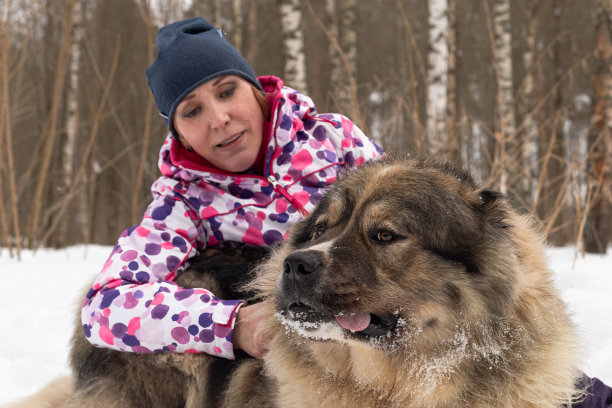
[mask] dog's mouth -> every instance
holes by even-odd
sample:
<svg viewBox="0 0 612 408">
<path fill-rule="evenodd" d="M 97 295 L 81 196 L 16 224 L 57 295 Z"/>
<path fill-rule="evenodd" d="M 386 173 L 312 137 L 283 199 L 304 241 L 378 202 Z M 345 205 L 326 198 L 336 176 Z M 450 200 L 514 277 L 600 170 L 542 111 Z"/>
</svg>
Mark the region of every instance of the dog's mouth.
<svg viewBox="0 0 612 408">
<path fill-rule="evenodd" d="M 327 315 L 317 311 L 309 306 L 302 303 L 294 303 L 289 306 L 287 310 L 289 318 L 297 322 L 313 324 L 330 322 L 334 320 L 344 329 L 354 334 L 369 337 L 378 337 L 386 335 L 397 326 L 398 317 L 392 314 L 386 315 L 381 315 L 370 313 L 351 313 L 353 314 L 342 313 L 334 315 Z"/>
</svg>

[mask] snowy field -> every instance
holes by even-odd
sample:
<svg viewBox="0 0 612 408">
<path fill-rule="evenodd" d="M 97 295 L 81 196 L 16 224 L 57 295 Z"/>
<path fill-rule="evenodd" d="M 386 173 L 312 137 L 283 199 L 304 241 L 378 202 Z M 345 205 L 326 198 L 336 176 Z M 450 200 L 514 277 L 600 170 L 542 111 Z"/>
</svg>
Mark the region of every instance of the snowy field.
<svg viewBox="0 0 612 408">
<path fill-rule="evenodd" d="M 77 300 L 110 253 L 111 247 L 93 246 L 76 246 L 63 250 L 42 250 L 36 253 L 24 252 L 20 263 L 10 258 L 7 249 L 0 249 L 0 372 L 0 404 L 10 402 L 35 391 L 59 375 L 69 373 L 67 361 L 69 341 L 73 328 Z M 555 271 L 555 281 L 570 309 L 583 341 L 585 362 L 582 368 L 588 375 L 597 377 L 612 386 L 612 254 L 605 257 L 590 255 L 584 258 L 577 258 L 574 269 L 574 248 L 550 248 L 549 255 L 551 268 Z"/>
</svg>

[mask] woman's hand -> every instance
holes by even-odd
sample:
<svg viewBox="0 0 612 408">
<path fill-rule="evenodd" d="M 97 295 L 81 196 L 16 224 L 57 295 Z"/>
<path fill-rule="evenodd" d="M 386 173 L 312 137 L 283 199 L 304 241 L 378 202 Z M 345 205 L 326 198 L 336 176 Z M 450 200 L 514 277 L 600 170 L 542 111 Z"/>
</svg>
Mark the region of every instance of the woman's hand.
<svg viewBox="0 0 612 408">
<path fill-rule="evenodd" d="M 266 302 L 262 302 L 247 306 L 240 307 L 236 318 L 236 322 L 234 327 L 233 344 L 234 349 L 241 349 L 250 355 L 256 358 L 261 358 L 267 350 L 268 344 L 271 338 L 271 334 L 266 332 L 259 327 L 265 317 L 265 310 L 267 306 Z"/>
</svg>

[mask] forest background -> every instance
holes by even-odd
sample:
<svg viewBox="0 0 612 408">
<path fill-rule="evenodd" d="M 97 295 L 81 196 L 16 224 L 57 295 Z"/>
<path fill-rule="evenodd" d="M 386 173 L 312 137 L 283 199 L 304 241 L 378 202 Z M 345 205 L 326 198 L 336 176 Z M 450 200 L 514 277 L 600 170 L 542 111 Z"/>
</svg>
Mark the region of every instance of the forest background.
<svg viewBox="0 0 612 408">
<path fill-rule="evenodd" d="M 605 253 L 612 236 L 612 22 L 612 0 L 309 0 L 194 0 L 190 1 L 102 0 L 0 0 L 0 247 L 17 257 L 23 248 L 62 247 L 79 243 L 113 244 L 123 229 L 138 222 L 151 198 L 149 187 L 158 174 L 158 152 L 167 130 L 159 118 L 143 72 L 156 55 L 155 38 L 160 26 L 185 17 L 202 16 L 221 27 L 259 75 L 276 75 L 313 98 L 320 112 L 341 112 L 348 116 L 389 153 L 427 153 L 444 156 L 473 173 L 479 181 L 507 194 L 518 208 L 539 218 L 552 245 L 576 244 L 583 251 Z"/>
</svg>

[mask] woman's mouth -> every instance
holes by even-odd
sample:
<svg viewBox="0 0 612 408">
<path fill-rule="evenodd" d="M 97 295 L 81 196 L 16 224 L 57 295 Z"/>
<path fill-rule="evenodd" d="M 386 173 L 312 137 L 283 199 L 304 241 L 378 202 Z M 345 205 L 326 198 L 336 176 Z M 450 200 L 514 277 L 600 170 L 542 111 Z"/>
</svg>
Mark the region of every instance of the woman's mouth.
<svg viewBox="0 0 612 408">
<path fill-rule="evenodd" d="M 227 147 L 231 145 L 237 141 L 243 136 L 245 132 L 243 131 L 233 137 L 223 142 L 218 144 L 217 147 L 223 148 Z"/>
</svg>

